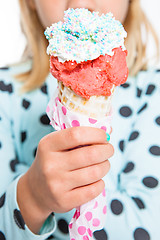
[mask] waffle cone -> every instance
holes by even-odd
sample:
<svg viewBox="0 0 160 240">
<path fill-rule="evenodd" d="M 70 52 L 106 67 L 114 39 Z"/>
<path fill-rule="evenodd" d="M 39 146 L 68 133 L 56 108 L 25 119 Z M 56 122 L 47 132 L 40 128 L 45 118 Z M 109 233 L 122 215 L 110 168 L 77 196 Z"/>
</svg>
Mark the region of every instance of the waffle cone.
<svg viewBox="0 0 160 240">
<path fill-rule="evenodd" d="M 105 117 L 105 116 L 109 115 L 109 114 L 111 110 L 111 102 L 114 90 L 115 87 L 113 87 L 111 92 L 112 92 L 111 96 L 92 96 L 88 99 L 83 98 L 74 92 L 68 87 L 64 86 L 64 84 L 60 81 L 58 81 L 58 96 L 61 102 L 68 110 L 76 112 L 87 116 L 93 118 L 97 119 Z"/>
</svg>

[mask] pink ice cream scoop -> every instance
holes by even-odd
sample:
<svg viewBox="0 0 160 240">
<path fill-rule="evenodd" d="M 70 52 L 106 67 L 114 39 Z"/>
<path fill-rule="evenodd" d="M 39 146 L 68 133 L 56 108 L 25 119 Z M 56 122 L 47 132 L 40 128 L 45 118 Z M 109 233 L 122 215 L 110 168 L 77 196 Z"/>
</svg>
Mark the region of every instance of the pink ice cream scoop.
<svg viewBox="0 0 160 240">
<path fill-rule="evenodd" d="M 114 56 L 106 55 L 102 55 L 95 59 L 86 61 L 80 63 L 76 63 L 76 61 L 67 61 L 63 63 L 58 61 L 58 58 L 53 56 L 50 57 L 50 70 L 52 74 L 57 80 L 62 81 L 65 86 L 69 87 L 78 95 L 84 98 L 88 99 L 92 96 L 110 96 L 113 85 L 118 86 L 126 82 L 128 75 L 128 69 L 126 61 L 127 51 L 123 51 L 121 47 L 113 49 Z"/>
</svg>

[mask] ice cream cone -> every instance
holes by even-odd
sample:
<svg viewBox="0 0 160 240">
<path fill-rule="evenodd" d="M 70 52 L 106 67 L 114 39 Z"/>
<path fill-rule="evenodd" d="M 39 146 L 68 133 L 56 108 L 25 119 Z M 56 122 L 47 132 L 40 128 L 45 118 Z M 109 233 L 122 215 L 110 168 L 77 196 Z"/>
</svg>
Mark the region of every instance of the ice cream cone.
<svg viewBox="0 0 160 240">
<path fill-rule="evenodd" d="M 128 75 L 128 70 L 126 60 L 127 52 L 124 43 L 124 39 L 127 35 L 122 25 L 115 19 L 111 13 L 99 15 L 98 12 L 91 12 L 83 8 L 81 9 L 68 9 L 64 14 L 64 20 L 54 24 L 45 30 L 45 35 L 49 42 L 47 52 L 50 56 L 50 69 L 51 73 L 58 82 L 58 90 L 52 98 L 49 103 L 47 110 L 48 115 L 55 130 L 60 130 L 72 127 L 87 126 L 103 129 L 106 133 L 110 134 L 111 130 L 111 111 L 112 99 L 115 87 L 126 82 Z M 83 239 L 92 239 L 93 232 L 102 229 L 105 223 L 106 205 L 105 190 L 97 198 L 76 208 L 76 212 L 69 225 L 70 239 L 82 240 Z M 91 213 L 93 219 L 100 223 L 94 226 L 93 221 L 86 221 L 86 214 Z M 84 234 L 80 233 L 79 229 L 85 229 Z M 98 206 L 95 209 L 95 203 Z"/>
<path fill-rule="evenodd" d="M 111 104 L 112 98 L 114 91 L 115 87 L 113 87 L 111 91 L 113 93 L 109 96 L 93 96 L 88 99 L 86 99 L 78 95 L 68 87 L 64 86 L 64 84 L 60 81 L 58 81 L 58 96 L 61 102 L 68 110 L 85 115 L 89 117 L 97 119 L 105 117 L 110 114 L 111 108 Z"/>
</svg>

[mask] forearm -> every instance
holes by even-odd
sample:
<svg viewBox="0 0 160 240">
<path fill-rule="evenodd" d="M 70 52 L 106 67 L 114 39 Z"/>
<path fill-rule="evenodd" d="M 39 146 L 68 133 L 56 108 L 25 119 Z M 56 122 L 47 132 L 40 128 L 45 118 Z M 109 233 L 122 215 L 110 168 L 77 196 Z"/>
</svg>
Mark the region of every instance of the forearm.
<svg viewBox="0 0 160 240">
<path fill-rule="evenodd" d="M 41 231 L 39 234 L 35 234 L 31 231 L 26 223 L 22 217 L 22 216 L 21 212 L 17 203 L 17 182 L 18 184 L 20 178 L 16 178 L 6 189 L 6 190 L 5 194 L 0 198 L 0 220 L 1 218 L 0 225 L 0 236 L 5 239 L 12 239 L 25 240 L 23 239 L 32 240 L 43 240 L 48 238 L 56 230 L 56 226 L 55 217 L 51 215 L 50 216 L 45 223 L 41 229 Z M 28 211 L 33 211 L 33 210 L 29 208 Z M 26 202 L 26 198 L 25 201 L 23 202 Z"/>
<path fill-rule="evenodd" d="M 19 180 L 17 187 L 17 200 L 21 213 L 26 224 L 31 231 L 36 234 L 39 232 L 42 226 L 49 215 L 49 212 L 45 211 L 40 208 L 32 195 L 29 185 L 28 177 L 28 173 L 24 174 Z"/>
</svg>

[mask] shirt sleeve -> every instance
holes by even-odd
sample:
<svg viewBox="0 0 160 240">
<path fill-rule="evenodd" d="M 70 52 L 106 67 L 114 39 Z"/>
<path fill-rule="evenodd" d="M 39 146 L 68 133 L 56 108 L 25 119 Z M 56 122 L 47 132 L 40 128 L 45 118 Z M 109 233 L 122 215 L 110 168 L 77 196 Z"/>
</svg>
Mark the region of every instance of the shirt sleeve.
<svg viewBox="0 0 160 240">
<path fill-rule="evenodd" d="M 6 78 L 6 72 L 2 81 L 0 79 L 0 220 L 0 239 L 14 239 L 12 238 L 19 240 L 23 239 L 32 240 L 37 239 L 41 240 L 45 239 L 52 234 L 55 230 L 56 226 L 55 217 L 52 215 L 49 216 L 41 230 L 40 234 L 36 235 L 31 232 L 26 225 L 21 214 L 18 206 L 16 197 L 17 193 L 17 183 L 22 174 L 28 170 L 28 166 L 22 162 L 20 163 L 17 156 L 16 149 L 14 143 L 14 135 L 12 129 L 11 111 L 11 105 L 13 89 L 13 84 L 4 80 Z"/>
</svg>

